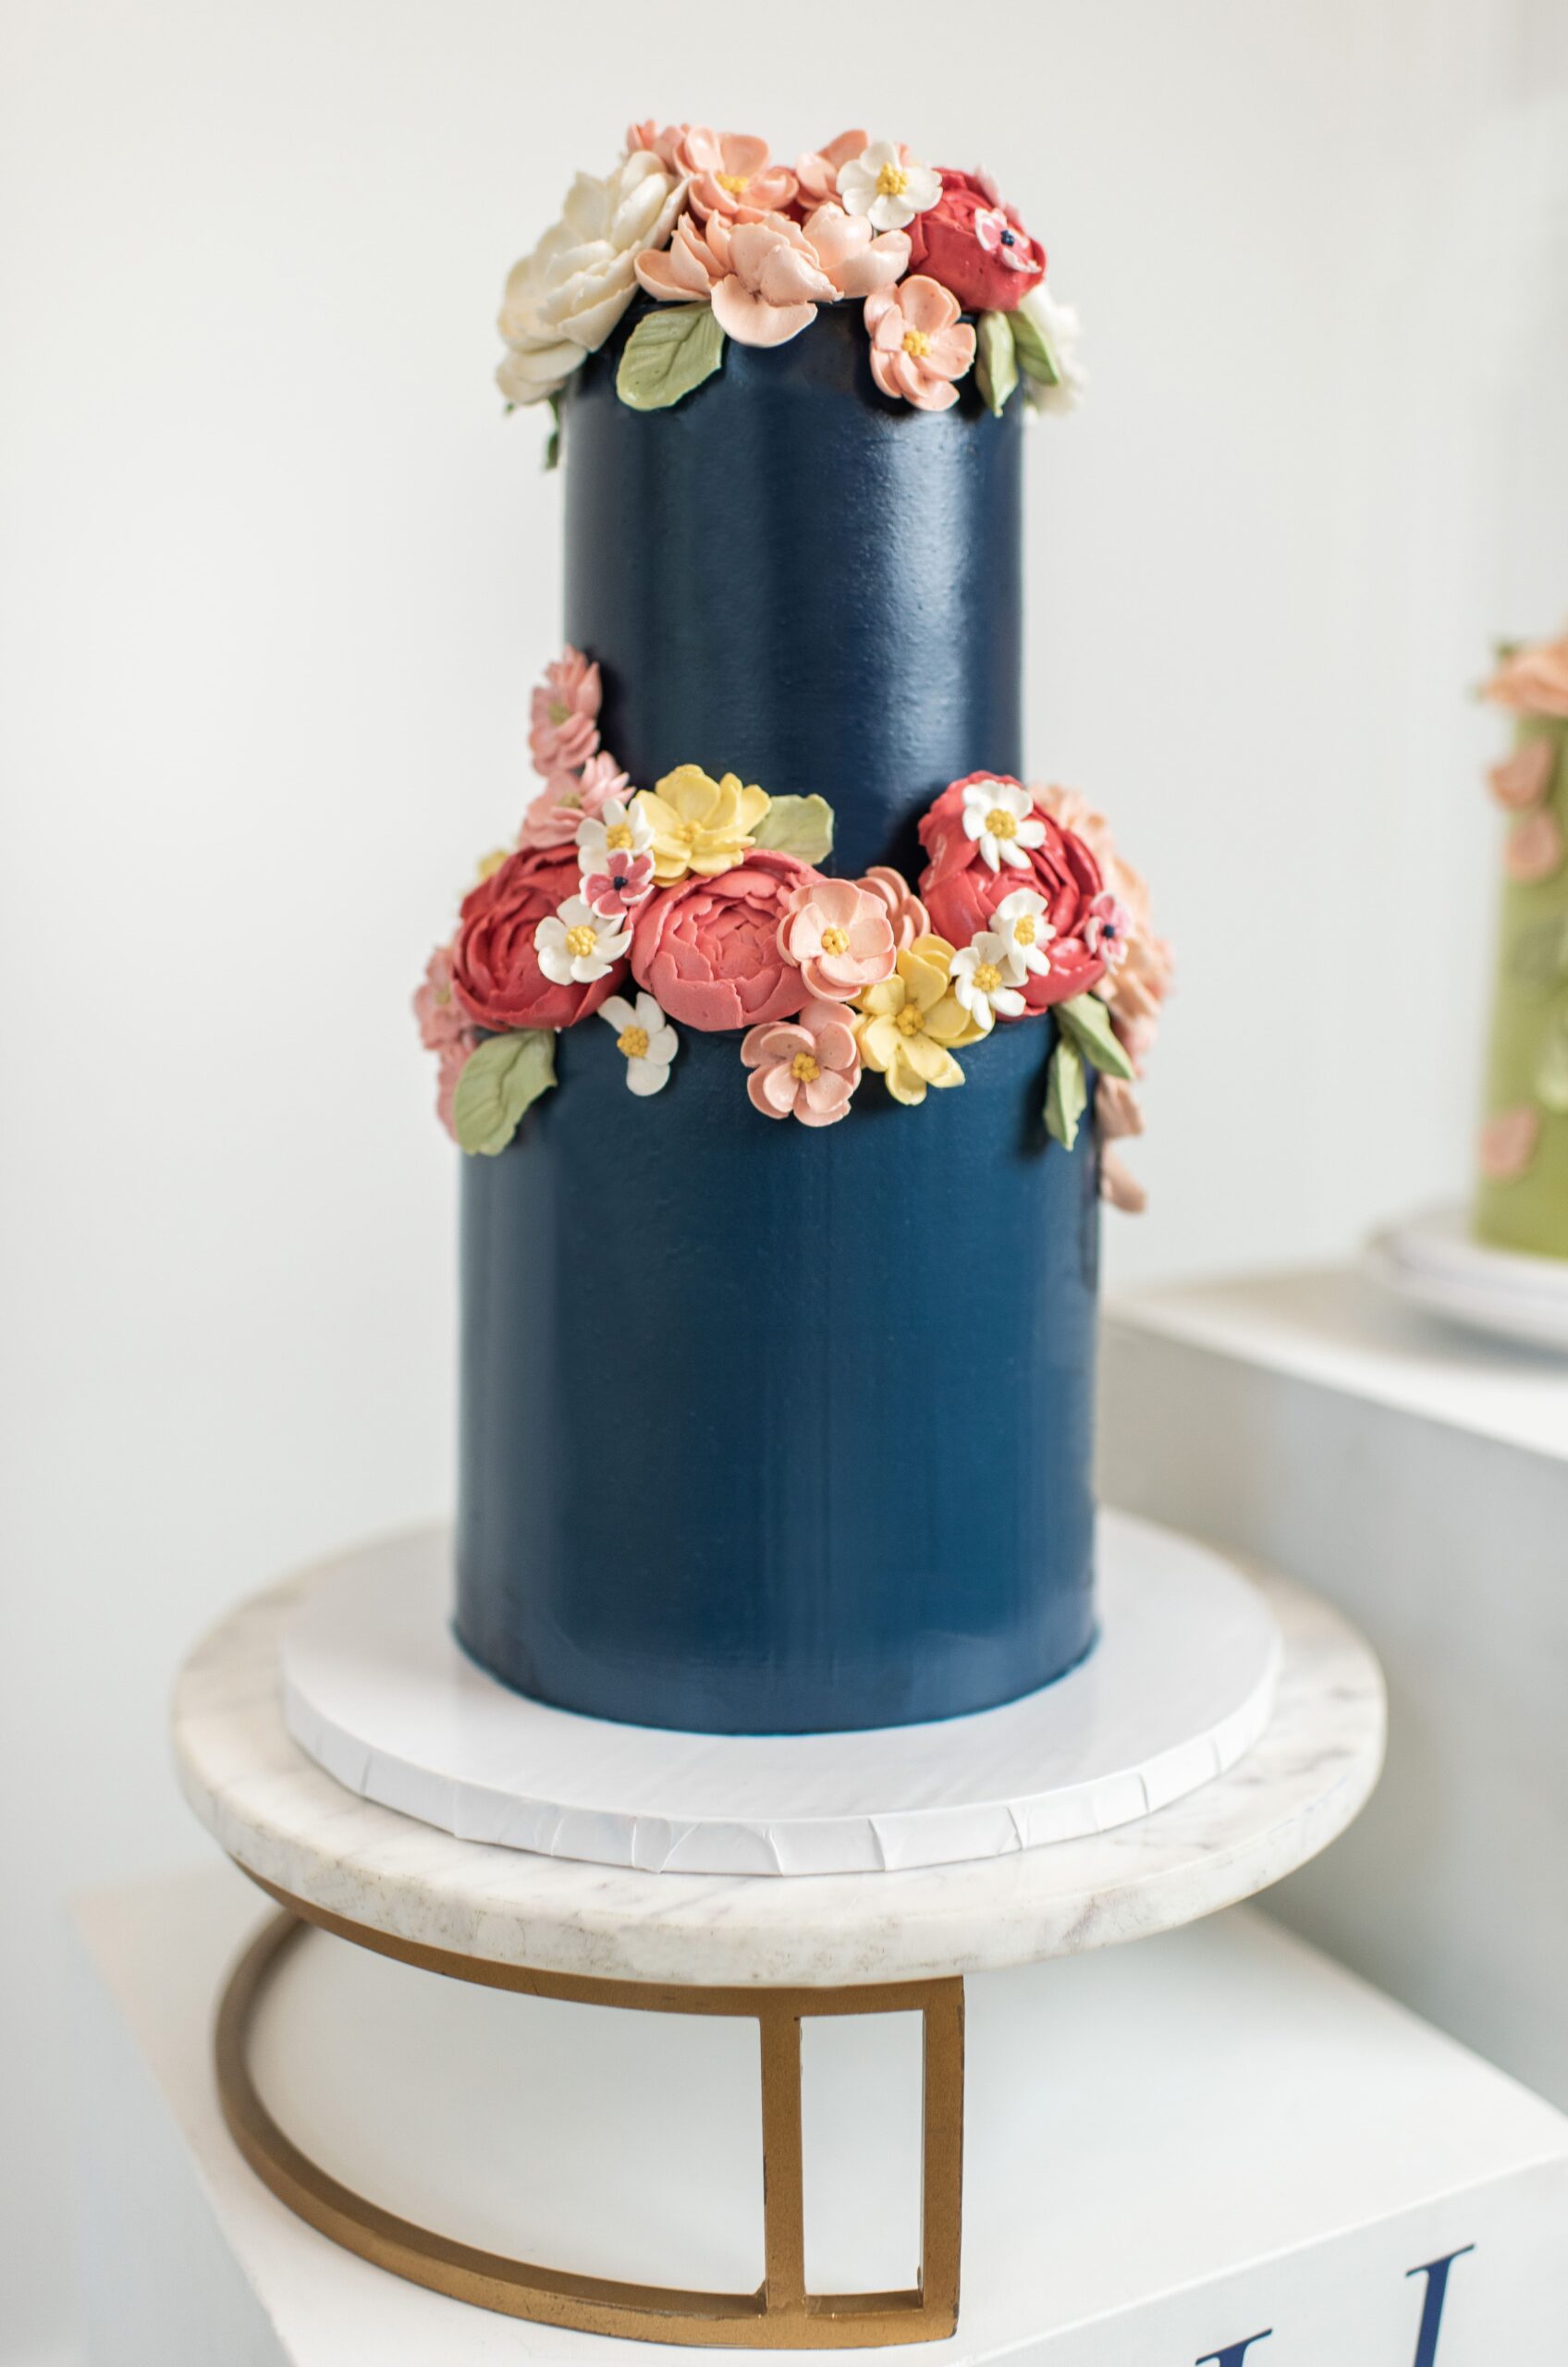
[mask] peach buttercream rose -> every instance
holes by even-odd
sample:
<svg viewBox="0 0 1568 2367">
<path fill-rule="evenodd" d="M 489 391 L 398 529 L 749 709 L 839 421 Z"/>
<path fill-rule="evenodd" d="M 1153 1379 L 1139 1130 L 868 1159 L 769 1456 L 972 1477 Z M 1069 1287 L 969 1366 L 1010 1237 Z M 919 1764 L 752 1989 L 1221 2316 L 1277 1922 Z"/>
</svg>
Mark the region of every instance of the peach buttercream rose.
<svg viewBox="0 0 1568 2367">
<path fill-rule="evenodd" d="M 648 900 L 636 921 L 631 950 L 631 973 L 673 1020 L 705 1032 L 748 1027 L 794 1015 L 810 997 L 805 977 L 779 949 L 779 927 L 796 889 L 818 878 L 809 865 L 778 852 L 753 848 L 740 863 L 715 877 L 693 874 Z"/>
</svg>

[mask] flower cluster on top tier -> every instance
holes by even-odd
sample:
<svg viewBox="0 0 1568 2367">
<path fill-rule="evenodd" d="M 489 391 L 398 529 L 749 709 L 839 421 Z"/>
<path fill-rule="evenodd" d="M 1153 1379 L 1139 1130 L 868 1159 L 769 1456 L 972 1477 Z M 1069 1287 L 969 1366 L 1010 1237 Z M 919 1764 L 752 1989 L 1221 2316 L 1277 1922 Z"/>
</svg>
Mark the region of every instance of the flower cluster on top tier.
<svg viewBox="0 0 1568 2367">
<path fill-rule="evenodd" d="M 1120 859 L 1106 821 L 1070 791 L 978 772 L 944 789 L 917 826 L 927 860 L 916 889 L 888 865 L 853 879 L 828 876 L 832 811 L 820 795 L 778 795 L 691 763 L 637 790 L 600 744 L 600 669 L 569 647 L 533 694 L 529 748 L 545 784 L 528 805 L 516 844 L 484 859 L 450 941 L 434 953 L 413 1002 L 423 1039 L 438 1060 L 438 1114 L 463 1149 L 487 1155 L 504 1149 L 529 1105 L 555 1082 L 554 1036 L 596 1014 L 614 1028 L 631 1092 L 651 1097 L 669 1082 L 682 1029 L 738 1033 L 746 1093 L 761 1114 L 820 1128 L 841 1122 L 868 1071 L 906 1108 L 965 1082 L 960 1055 L 1001 1026 L 1052 1013 L 1055 1037 L 1046 1062 L 1044 1115 L 1049 1134 L 1071 1148 L 1093 1095 L 1103 1193 L 1121 1208 L 1141 1208 L 1144 1195 L 1109 1143 L 1143 1131 L 1137 1089 L 1170 979 L 1170 951 L 1153 929 L 1144 880 Z"/>
<path fill-rule="evenodd" d="M 851 300 L 863 305 L 874 381 L 884 396 L 925 411 L 949 409 L 972 367 L 986 402 L 998 414 L 1020 382 L 1032 407 L 1064 411 L 1080 400 L 1084 379 L 1074 359 L 1078 316 L 1046 293 L 1047 253 L 986 173 L 928 166 L 903 145 L 851 129 L 788 166 L 772 159 L 763 139 L 685 123 L 663 127 L 652 121 L 631 126 L 622 160 L 602 179 L 579 174 L 558 219 L 508 276 L 498 326 L 508 350 L 496 376 L 510 403 L 557 399 L 587 355 L 602 347 L 640 288 L 656 304 L 628 338 L 616 378 L 621 399 L 639 410 L 673 404 L 719 367 L 727 337 L 755 348 L 781 345 L 809 327 L 820 307 Z"/>
</svg>

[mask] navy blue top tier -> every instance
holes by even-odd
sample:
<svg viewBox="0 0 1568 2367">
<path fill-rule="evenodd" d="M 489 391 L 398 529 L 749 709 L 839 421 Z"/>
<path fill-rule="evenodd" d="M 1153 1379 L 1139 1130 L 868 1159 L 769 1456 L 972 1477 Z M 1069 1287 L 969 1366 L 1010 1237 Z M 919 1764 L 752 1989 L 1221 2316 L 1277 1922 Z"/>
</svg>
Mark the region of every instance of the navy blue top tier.
<svg viewBox="0 0 1568 2367">
<path fill-rule="evenodd" d="M 953 409 L 930 414 L 882 397 L 872 381 L 859 304 L 825 307 L 808 330 L 775 350 L 728 343 L 721 370 L 671 409 L 640 414 L 617 399 L 615 368 L 639 308 L 573 380 L 563 403 L 567 639 L 604 666 L 603 741 L 640 787 L 685 762 L 756 783 L 771 794 L 820 792 L 836 809 L 834 870 L 851 875 L 885 860 L 919 868 L 912 821 L 949 781 L 974 770 L 1022 772 L 1022 399 L 993 418 L 968 377 Z"/>
</svg>

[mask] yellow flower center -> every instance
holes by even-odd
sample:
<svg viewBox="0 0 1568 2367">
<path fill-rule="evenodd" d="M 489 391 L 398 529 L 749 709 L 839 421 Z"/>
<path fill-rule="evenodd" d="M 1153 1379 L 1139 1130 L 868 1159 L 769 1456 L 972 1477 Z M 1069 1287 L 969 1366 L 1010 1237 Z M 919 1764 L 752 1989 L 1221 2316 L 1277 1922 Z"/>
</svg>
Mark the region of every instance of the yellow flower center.
<svg viewBox="0 0 1568 2367">
<path fill-rule="evenodd" d="M 565 941 L 568 951 L 575 958 L 588 958 L 594 952 L 597 943 L 597 935 L 594 926 L 581 923 L 568 930 Z"/>
<path fill-rule="evenodd" d="M 896 1024 L 900 1033 L 907 1037 L 923 1032 L 923 1014 L 917 1003 L 910 1000 L 903 1005 L 896 1015 Z"/>
<path fill-rule="evenodd" d="M 649 1035 L 641 1025 L 633 1024 L 621 1032 L 617 1039 L 617 1049 L 629 1060 L 645 1057 L 649 1047 Z"/>
<path fill-rule="evenodd" d="M 749 185 L 749 177 L 730 174 L 720 174 L 716 177 L 718 186 L 733 196 L 740 196 Z"/>
<path fill-rule="evenodd" d="M 799 1082 L 805 1084 L 817 1080 L 821 1073 L 820 1065 L 812 1054 L 802 1051 L 794 1056 L 790 1065 L 791 1075 Z"/>
<path fill-rule="evenodd" d="M 1013 935 L 1016 942 L 1024 946 L 1035 944 L 1037 936 L 1037 926 L 1035 916 L 1025 914 L 1016 919 L 1013 927 Z"/>
<path fill-rule="evenodd" d="M 496 849 L 481 858 L 478 867 L 478 878 L 482 883 L 489 879 L 508 860 L 508 852 L 503 849 Z"/>
<path fill-rule="evenodd" d="M 437 985 L 434 990 L 434 1000 L 436 1008 L 444 1008 L 452 1000 L 451 988 L 446 985 Z"/>
<path fill-rule="evenodd" d="M 915 358 L 924 358 L 929 353 L 930 340 L 926 334 L 916 328 L 912 328 L 905 332 L 902 341 L 902 350 L 908 354 Z"/>
<path fill-rule="evenodd" d="M 551 701 L 548 707 L 549 719 L 557 728 L 563 725 L 569 719 L 571 710 L 568 705 L 558 700 Z"/>
<path fill-rule="evenodd" d="M 632 847 L 633 836 L 630 824 L 623 823 L 608 828 L 606 836 L 606 849 L 612 851 L 628 851 Z"/>
<path fill-rule="evenodd" d="M 985 829 L 998 840 L 1010 840 L 1015 839 L 1018 831 L 1018 818 L 1011 810 L 998 805 L 990 809 L 986 816 Z"/>
<path fill-rule="evenodd" d="M 849 951 L 850 942 L 848 931 L 833 925 L 823 931 L 821 938 L 822 950 L 829 956 L 839 956 Z"/>
<path fill-rule="evenodd" d="M 879 171 L 876 185 L 877 195 L 885 197 L 899 197 L 904 194 L 908 185 L 908 173 L 897 165 L 891 162 L 883 164 Z"/>
<path fill-rule="evenodd" d="M 975 990 L 988 998 L 996 993 L 1002 984 L 1001 974 L 996 966 L 989 963 L 983 963 L 976 966 L 973 981 Z"/>
</svg>

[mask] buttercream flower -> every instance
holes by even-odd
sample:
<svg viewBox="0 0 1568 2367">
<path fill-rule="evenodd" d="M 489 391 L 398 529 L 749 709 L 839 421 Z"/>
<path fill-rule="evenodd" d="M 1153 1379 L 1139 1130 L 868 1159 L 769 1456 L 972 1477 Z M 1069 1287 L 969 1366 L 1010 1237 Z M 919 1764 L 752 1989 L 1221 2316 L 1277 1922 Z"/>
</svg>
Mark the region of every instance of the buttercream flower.
<svg viewBox="0 0 1568 2367">
<path fill-rule="evenodd" d="M 1043 282 L 1032 290 L 1018 308 L 1049 358 L 1052 377 L 1047 378 L 1036 369 L 1025 366 L 1023 380 L 1026 399 L 1034 409 L 1052 415 L 1064 415 L 1079 408 L 1088 386 L 1088 377 L 1075 356 L 1082 334 L 1080 315 L 1074 307 L 1055 300 Z"/>
<path fill-rule="evenodd" d="M 633 975 L 676 1021 L 708 1032 L 749 1026 L 794 1014 L 809 997 L 802 973 L 785 959 L 778 945 L 779 925 L 794 889 L 816 876 L 801 861 L 778 852 L 756 849 L 720 876 L 691 875 L 642 906 L 634 925 L 631 955 Z"/>
<path fill-rule="evenodd" d="M 1078 793 L 1054 785 L 1034 788 L 1035 806 L 1053 818 L 1063 832 L 1084 842 L 1102 872 L 1105 887 L 1125 909 L 1129 921 L 1127 950 L 1120 968 L 1098 982 L 1097 992 L 1112 1002 L 1114 1030 L 1140 1071 L 1153 1038 L 1154 1023 L 1172 980 L 1173 960 L 1170 945 L 1153 931 L 1148 889 L 1142 876 L 1120 856 L 1109 822 Z"/>
<path fill-rule="evenodd" d="M 749 1030 L 741 1043 L 741 1060 L 752 1072 L 746 1084 L 753 1105 L 766 1117 L 781 1119 L 792 1116 L 812 1128 L 833 1124 L 845 1116 L 861 1074 L 861 1061 L 851 1020 L 840 1005 L 824 1000 L 807 1001 L 795 1019 L 761 1024 Z"/>
<path fill-rule="evenodd" d="M 1045 250 L 1028 234 L 1015 210 L 1000 202 L 989 177 L 941 167 L 937 202 L 918 215 L 911 225 L 913 267 L 941 283 L 966 311 L 1014 310 L 1045 276 Z"/>
<path fill-rule="evenodd" d="M 898 953 L 896 975 L 868 989 L 861 999 L 856 1037 L 864 1065 L 883 1074 L 892 1098 L 908 1107 L 923 1102 L 929 1088 L 944 1089 L 963 1084 L 963 1073 L 952 1050 L 976 1039 L 984 1032 L 959 1002 L 949 984 L 955 948 L 939 937 L 929 934 Z"/>
<path fill-rule="evenodd" d="M 894 971 L 896 950 L 890 915 L 882 898 L 853 882 L 812 876 L 793 892 L 779 927 L 778 945 L 786 959 L 799 967 L 812 997 L 842 1003 L 853 1000 L 867 987 L 888 977 Z"/>
<path fill-rule="evenodd" d="M 1084 944 L 1084 932 L 1091 907 L 1105 887 L 1103 874 L 1086 843 L 1034 805 L 1023 869 L 1000 862 L 994 871 L 982 856 L 983 828 L 971 838 L 965 820 L 978 813 L 982 827 L 994 811 L 1016 817 L 1015 799 L 998 807 L 996 794 L 1006 788 L 1023 794 L 1016 781 L 978 774 L 949 786 L 921 820 L 918 834 L 931 859 L 918 884 L 934 928 L 956 944 L 968 944 L 977 933 L 992 928 L 1002 902 L 1023 887 L 1041 898 L 1049 929 L 1048 954 L 1043 969 L 1024 962 L 1021 985 L 1028 1012 L 1036 1012 L 1095 987 L 1105 975 L 1105 961 Z M 1005 840 L 1005 832 L 993 828 L 999 853 Z"/>
<path fill-rule="evenodd" d="M 806 218 L 802 231 L 820 267 L 840 298 L 862 298 L 895 284 L 908 268 L 909 239 L 898 229 L 876 234 L 870 220 L 851 215 L 839 204 L 828 202 L 815 209 Z"/>
<path fill-rule="evenodd" d="M 1546 807 L 1523 816 L 1513 824 L 1506 842 L 1504 860 L 1508 877 L 1517 884 L 1535 885 L 1553 877 L 1562 865 L 1565 851 L 1563 834 L 1554 814 Z"/>
<path fill-rule="evenodd" d="M 1141 1135 L 1145 1130 L 1144 1115 L 1135 1085 L 1129 1081 L 1102 1074 L 1097 1079 L 1095 1097 L 1096 1118 L 1102 1139 L 1107 1140 Z"/>
<path fill-rule="evenodd" d="M 869 224 L 852 221 L 839 205 L 824 203 L 802 225 L 779 213 L 737 220 L 716 213 L 704 223 L 689 216 L 681 221 L 667 251 L 643 255 L 637 264 L 638 278 L 647 292 L 663 301 L 710 301 L 719 325 L 740 343 L 766 347 L 787 342 L 811 324 L 820 304 L 869 294 L 894 282 L 908 264 L 908 239 L 900 233 L 874 237 Z"/>
<path fill-rule="evenodd" d="M 606 976 L 626 955 L 631 946 L 631 932 L 623 913 L 607 915 L 594 909 L 581 893 L 568 897 L 556 913 L 544 918 L 537 925 L 535 942 L 539 964 L 545 975 L 557 985 L 589 986 Z"/>
<path fill-rule="evenodd" d="M 1090 952 L 1099 955 L 1109 973 L 1119 971 L 1128 956 L 1133 926 L 1131 915 L 1116 897 L 1109 892 L 1102 892 L 1090 906 L 1083 930 L 1084 942 Z"/>
<path fill-rule="evenodd" d="M 976 776 L 962 785 L 961 826 L 965 837 L 974 842 L 981 860 L 994 872 L 1004 864 L 1015 869 L 1028 869 L 1028 851 L 1044 843 L 1045 825 L 1033 814 L 1030 794 L 1016 781 Z"/>
<path fill-rule="evenodd" d="M 927 276 L 914 276 L 893 287 L 876 290 L 865 300 L 864 321 L 871 341 L 871 365 L 875 381 L 884 394 L 926 411 L 946 410 L 958 400 L 954 381 L 963 376 L 974 363 L 975 330 L 961 323 L 959 300 Z"/>
<path fill-rule="evenodd" d="M 1144 1212 L 1147 1204 L 1146 1191 L 1113 1151 L 1102 1150 L 1099 1162 L 1099 1188 L 1101 1196 L 1110 1205 L 1124 1212 L 1137 1214 Z"/>
<path fill-rule="evenodd" d="M 423 981 L 412 1000 L 422 1043 L 425 1049 L 442 1055 L 472 1035 L 472 1023 L 454 995 L 452 977 L 452 947 L 438 948 L 430 957 Z"/>
<path fill-rule="evenodd" d="M 896 950 L 905 950 L 918 938 L 929 932 L 929 919 L 923 903 L 898 871 L 888 866 L 873 866 L 857 883 L 865 890 L 879 897 L 888 911 Z"/>
<path fill-rule="evenodd" d="M 1051 963 L 1047 949 L 1057 931 L 1048 917 L 1045 899 L 1034 889 L 1017 889 L 1003 897 L 991 913 L 991 926 L 1003 938 L 1017 972 L 1041 977 L 1047 975 Z"/>
<path fill-rule="evenodd" d="M 866 218 L 875 230 L 881 232 L 902 229 L 922 213 L 937 205 L 943 195 L 943 177 L 913 156 L 907 146 L 884 141 L 873 142 L 841 164 L 836 177 L 837 192 L 847 213 Z"/>
<path fill-rule="evenodd" d="M 441 1125 L 455 1141 L 454 1105 L 456 1089 L 470 1058 L 482 1039 L 478 1029 L 467 1030 L 462 1040 L 444 1048 L 439 1056 L 437 1077 L 436 1113 Z"/>
<path fill-rule="evenodd" d="M 526 809 L 519 843 L 525 847 L 547 847 L 575 843 L 584 818 L 597 816 L 608 801 L 619 798 L 629 786 L 628 778 L 610 754 L 602 751 L 590 758 L 579 772 L 554 773 Z"/>
<path fill-rule="evenodd" d="M 626 1083 L 631 1091 L 643 1098 L 660 1091 L 668 1080 L 669 1069 L 679 1049 L 679 1037 L 655 997 L 643 991 L 632 1001 L 612 995 L 600 1008 L 599 1016 L 617 1029 L 617 1047 L 627 1062 Z"/>
<path fill-rule="evenodd" d="M 1524 812 L 1540 804 L 1547 793 L 1557 761 L 1557 751 L 1550 738 L 1541 737 L 1525 741 L 1506 758 L 1488 769 L 1488 785 L 1494 801 L 1508 811 Z"/>
<path fill-rule="evenodd" d="M 653 117 L 629 126 L 626 137 L 626 151 L 628 154 L 644 151 L 655 155 L 668 173 L 678 178 L 682 170 L 679 159 L 680 146 L 691 128 L 687 123 L 661 127 Z"/>
<path fill-rule="evenodd" d="M 635 294 L 635 260 L 640 251 L 667 242 L 682 201 L 682 184 L 647 150 L 636 150 L 602 179 L 579 174 L 568 194 L 561 217 L 509 275 L 497 326 L 509 350 L 496 371 L 497 381 L 508 400 L 521 405 L 557 393 L 589 353 L 604 343 Z"/>
<path fill-rule="evenodd" d="M 603 695 L 599 667 L 569 644 L 560 657 L 546 668 L 544 681 L 532 693 L 529 747 L 535 769 L 547 778 L 581 768 L 599 748 L 597 717 Z"/>
<path fill-rule="evenodd" d="M 1568 631 L 1556 641 L 1509 650 L 1482 693 L 1488 700 L 1514 711 L 1546 717 L 1568 717 Z"/>
<path fill-rule="evenodd" d="M 999 932 L 982 931 L 975 936 L 969 946 L 955 953 L 950 968 L 954 997 L 982 1032 L 988 1032 L 998 1016 L 1011 1019 L 1023 1018 L 1027 1005 L 1015 982 L 1024 975 L 1023 963 L 1014 960 L 1011 941 Z"/>
<path fill-rule="evenodd" d="M 819 151 L 807 151 L 798 157 L 795 165 L 798 202 L 807 213 L 813 206 L 838 199 L 838 174 L 840 166 L 860 154 L 868 144 L 869 135 L 864 129 L 852 129 L 837 136 Z"/>
<path fill-rule="evenodd" d="M 618 799 L 607 799 L 596 816 L 584 819 L 576 834 L 583 897 L 600 915 L 629 917 L 653 889 L 652 829 L 645 816 L 634 803 L 629 805 Z"/>
<path fill-rule="evenodd" d="M 558 983 L 543 970 L 534 938 L 540 923 L 573 896 L 579 883 L 576 847 L 517 851 L 465 898 L 452 956 L 452 985 L 459 1002 L 480 1026 L 500 1033 L 526 1028 L 563 1029 L 594 1012 L 619 982 L 625 965 L 618 962 L 590 984 Z"/>
<path fill-rule="evenodd" d="M 680 169 L 690 177 L 689 201 L 699 216 L 737 215 L 742 209 L 764 214 L 779 211 L 795 198 L 797 183 L 793 172 L 770 163 L 767 142 L 756 136 L 716 132 L 705 126 L 688 127 L 676 153 Z"/>
<path fill-rule="evenodd" d="M 655 880 L 665 887 L 692 873 L 715 877 L 741 863 L 753 843 L 752 835 L 771 803 L 760 787 L 744 785 L 730 772 L 716 782 L 698 766 L 686 764 L 663 778 L 653 791 L 639 791 L 633 802 L 650 827 Z"/>
<path fill-rule="evenodd" d="M 1540 1113 L 1527 1103 L 1499 1112 L 1487 1121 L 1481 1131 L 1478 1150 L 1481 1171 L 1488 1181 L 1503 1183 L 1516 1180 L 1526 1171 L 1536 1155 L 1540 1131 Z"/>
<path fill-rule="evenodd" d="M 582 875 L 582 891 L 585 900 L 604 917 L 631 919 L 655 886 L 652 854 L 611 850 L 605 858 L 603 867 Z"/>
</svg>

